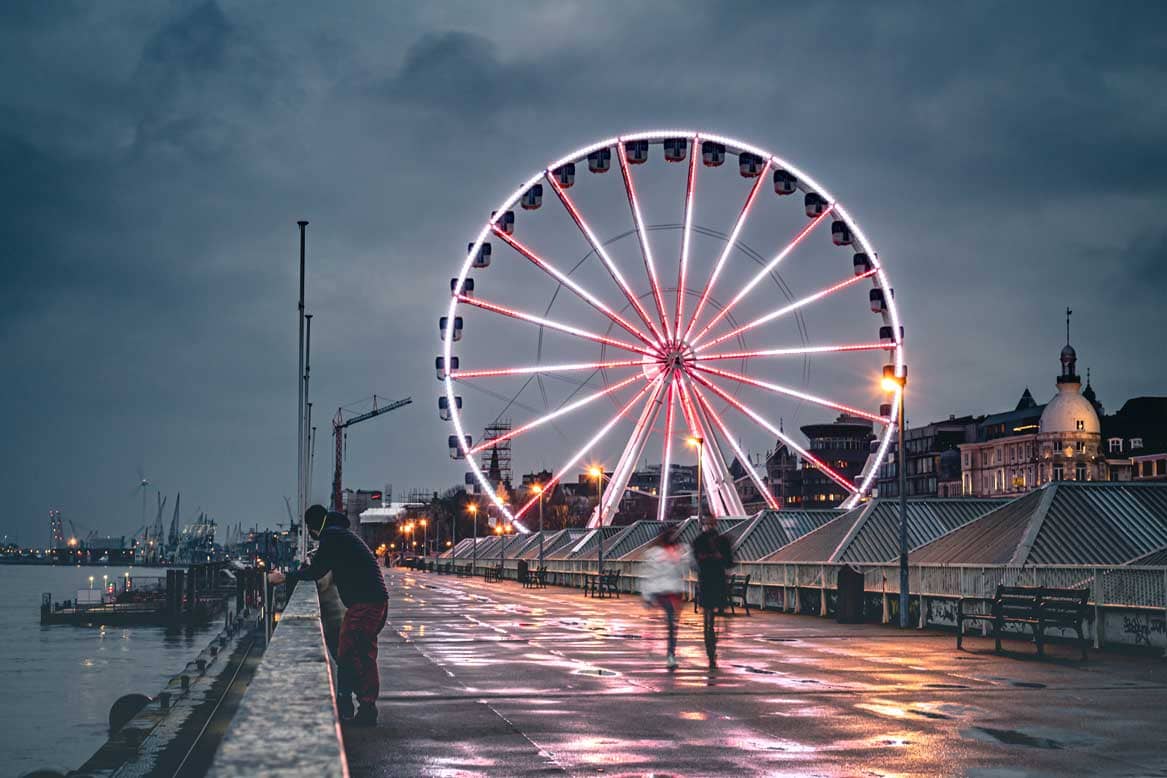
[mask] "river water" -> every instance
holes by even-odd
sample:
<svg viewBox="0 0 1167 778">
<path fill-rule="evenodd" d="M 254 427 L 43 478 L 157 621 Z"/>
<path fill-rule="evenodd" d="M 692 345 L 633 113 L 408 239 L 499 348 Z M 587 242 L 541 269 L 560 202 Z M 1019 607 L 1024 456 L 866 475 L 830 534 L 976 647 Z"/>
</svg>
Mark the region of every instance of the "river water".
<svg viewBox="0 0 1167 778">
<path fill-rule="evenodd" d="M 108 710 L 117 698 L 132 691 L 153 696 L 205 646 L 220 623 L 199 629 L 168 632 L 162 627 L 77 627 L 65 625 L 40 626 L 38 613 L 42 592 L 51 592 L 55 601 L 73 599 L 76 589 L 89 587 L 89 576 L 95 576 L 94 585 L 100 587 L 103 575 L 120 578 L 127 571 L 136 576 L 165 575 L 164 570 L 118 567 L 71 567 L 0 565 L 0 728 L 0 777 L 17 776 L 39 767 L 77 768 L 106 741 Z"/>
</svg>

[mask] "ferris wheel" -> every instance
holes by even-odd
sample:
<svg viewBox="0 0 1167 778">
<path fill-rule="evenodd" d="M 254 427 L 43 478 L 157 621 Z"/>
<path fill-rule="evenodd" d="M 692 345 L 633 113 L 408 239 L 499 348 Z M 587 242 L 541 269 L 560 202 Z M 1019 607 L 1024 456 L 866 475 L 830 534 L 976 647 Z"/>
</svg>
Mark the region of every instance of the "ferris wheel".
<svg viewBox="0 0 1167 778">
<path fill-rule="evenodd" d="M 553 456 L 544 490 L 595 462 L 602 448 L 606 465 L 589 526 L 609 524 L 629 489 L 655 498 L 657 519 L 669 517 L 672 466 L 683 457 L 695 458 L 708 510 L 718 516 L 745 515 L 739 484 L 748 483 L 772 510 L 781 508 L 747 449 L 744 438 L 776 440 L 840 492 L 844 508 L 866 497 L 894 436 L 897 404 L 873 390 L 881 375 L 904 376 L 903 329 L 889 276 L 874 247 L 841 203 L 804 171 L 766 150 L 725 136 L 689 130 L 664 130 L 610 137 L 572 152 L 535 173 L 498 205 L 468 247 L 438 325 L 443 349 L 434 366 L 445 391 L 438 399 L 440 417 L 451 424 L 450 457 L 467 463 L 467 484 L 480 488 L 502 516 L 523 531 L 538 495 L 500 495 L 489 456 L 498 446 L 540 435 L 539 456 Z M 866 467 L 850 473 L 787 433 L 775 404 L 782 402 L 872 425 Z M 810 356 L 861 362 L 828 370 L 823 386 L 808 386 Z M 476 441 L 474 420 L 495 421 L 513 413 L 523 420 Z M 822 321 L 828 342 L 809 341 L 803 316 Z M 656 457 L 659 481 L 648 487 L 639 465 Z M 623 219 L 624 231 L 599 233 L 598 216 Z M 805 284 L 788 283 L 787 274 L 801 262 L 807 267 Z M 801 342 L 773 342 L 797 320 Z M 703 226 L 724 210 L 726 233 Z M 793 363 L 801 364 L 801 385 L 792 385 Z M 522 357 L 526 342 L 537 345 L 533 357 Z M 817 245 L 827 254 L 803 260 Z M 551 302 L 540 306 L 540 289 L 545 289 Z M 739 176 L 725 163 L 736 157 Z M 576 260 L 571 245 L 587 252 Z"/>
</svg>

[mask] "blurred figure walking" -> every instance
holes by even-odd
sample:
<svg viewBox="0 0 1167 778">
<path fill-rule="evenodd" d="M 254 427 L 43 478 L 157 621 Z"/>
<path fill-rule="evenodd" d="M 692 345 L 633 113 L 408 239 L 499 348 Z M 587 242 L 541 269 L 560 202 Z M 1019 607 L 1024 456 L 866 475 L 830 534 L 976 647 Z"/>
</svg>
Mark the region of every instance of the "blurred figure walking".
<svg viewBox="0 0 1167 778">
<path fill-rule="evenodd" d="M 732 548 L 727 538 L 718 531 L 716 516 L 705 516 L 702 521 L 703 531 L 692 543 L 692 551 L 698 568 L 699 602 L 703 610 L 704 640 L 710 669 L 716 669 L 716 644 L 715 615 L 720 610 L 724 610 L 728 595 L 727 571 L 734 563 Z"/>
<path fill-rule="evenodd" d="M 679 543 L 675 527 L 666 524 L 661 530 L 653 544 L 644 554 L 644 575 L 642 583 L 642 596 L 647 603 L 663 608 L 666 616 L 668 643 L 666 664 L 670 671 L 676 668 L 677 623 L 685 584 L 685 576 L 691 566 L 688 550 Z"/>
</svg>

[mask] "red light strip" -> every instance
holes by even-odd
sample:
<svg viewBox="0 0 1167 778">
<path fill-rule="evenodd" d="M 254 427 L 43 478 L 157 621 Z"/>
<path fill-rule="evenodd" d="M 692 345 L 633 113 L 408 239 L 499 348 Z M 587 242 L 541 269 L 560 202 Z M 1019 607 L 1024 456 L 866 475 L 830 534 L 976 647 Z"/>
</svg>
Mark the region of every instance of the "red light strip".
<svg viewBox="0 0 1167 778">
<path fill-rule="evenodd" d="M 736 242 L 763 182 L 766 178 L 771 164 L 768 158 L 761 172 L 750 191 L 711 275 L 695 308 L 682 340 L 688 340 L 696 324 L 704 306 L 726 261 Z"/>
<path fill-rule="evenodd" d="M 638 298 L 631 290 L 627 282 L 566 193 L 549 169 L 545 177 L 549 184 L 553 189 L 575 223 L 606 267 L 613 278 L 620 287 L 626 297 L 656 339 L 660 342 L 664 342 L 660 332 L 641 304 Z"/>
<path fill-rule="evenodd" d="M 504 441 L 512 439 L 524 433 L 563 416 L 589 404 L 594 401 L 617 391 L 639 380 L 648 380 L 642 375 L 638 374 L 625 379 L 597 392 L 593 393 L 560 408 L 488 441 L 484 440 L 469 450 L 467 454 L 472 455 L 492 447 Z"/>
<path fill-rule="evenodd" d="M 617 147 L 617 154 L 628 199 L 639 241 L 645 268 L 651 284 L 654 299 L 666 341 L 671 338 L 667 316 L 652 254 L 626 156 L 624 142 L 618 142 Z"/>
<path fill-rule="evenodd" d="M 748 473 L 769 507 L 774 510 L 778 510 L 782 507 L 773 496 L 751 464 L 748 456 L 741 448 L 724 421 L 715 411 L 697 387 L 693 386 L 692 391 L 695 398 L 721 432 L 723 437 L 728 441 L 735 452 L 739 461 Z"/>
<path fill-rule="evenodd" d="M 691 239 L 691 231 L 698 153 L 698 136 L 694 136 L 691 141 L 690 162 L 687 180 L 683 222 L 683 229 L 677 288 L 677 295 L 674 330 L 679 338 L 683 317 L 683 308 L 687 279 L 687 268 Z"/>
<path fill-rule="evenodd" d="M 874 275 L 877 271 L 873 269 L 858 276 L 852 277 L 762 316 L 750 322 L 703 345 L 695 346 L 694 350 L 698 352 L 762 325 L 812 303 L 820 299 L 850 286 Z"/>
<path fill-rule="evenodd" d="M 624 417 L 637 401 L 648 391 L 660 381 L 662 373 L 646 383 L 599 431 L 594 437 L 590 440 L 570 459 L 557 472 L 544 486 L 544 491 L 554 487 L 566 472 L 576 465 L 615 425 L 620 419 Z M 535 495 L 525 503 L 522 508 L 513 514 L 516 519 L 520 518 L 534 505 L 538 502 L 539 495 Z"/>
<path fill-rule="evenodd" d="M 780 348 L 702 355 L 698 358 L 699 362 L 718 360 L 787 356 L 823 353 L 838 353 L 880 350 L 891 350 L 895 349 L 895 344 L 870 343 L 872 344 L 858 344 Z"/>
<path fill-rule="evenodd" d="M 730 300 L 700 332 L 694 341 L 698 341 L 723 318 L 729 313 L 731 309 L 789 255 L 814 228 L 829 216 L 834 208 L 833 202 L 823 214 L 813 220 L 807 225 L 764 267 Z"/>
<path fill-rule="evenodd" d="M 871 413 L 804 392 L 735 373 L 716 368 L 697 365 L 695 369 L 701 371 L 784 395 L 799 399 L 863 418 L 882 424 L 887 424 L 889 419 Z"/>
<path fill-rule="evenodd" d="M 502 314 L 509 317 L 528 322 L 596 342 L 605 344 L 628 351 L 655 357 L 655 353 L 639 346 L 621 341 L 537 316 L 505 307 L 499 304 L 487 302 L 481 298 L 457 295 L 458 301 L 472 306 Z"/>
<path fill-rule="evenodd" d="M 624 367 L 641 367 L 647 363 L 641 360 L 621 360 L 617 361 L 539 365 L 510 368 L 468 370 L 450 370 L 450 377 L 455 380 L 462 379 L 522 375 L 537 373 L 545 373 L 608 369 Z"/>
<path fill-rule="evenodd" d="M 658 520 L 663 521 L 668 515 L 667 504 L 669 485 L 669 472 L 671 467 L 674 391 L 676 379 L 674 374 L 669 381 L 664 436 L 662 469 L 661 473 L 660 486 L 658 490 Z"/>
<path fill-rule="evenodd" d="M 781 430 L 773 425 L 754 411 L 722 390 L 711 382 L 699 375 L 693 374 L 694 379 L 708 388 L 724 400 L 765 428 L 781 440 L 790 448 L 796 451 L 805 459 L 810 462 L 818 469 L 848 491 L 854 494 L 859 490 L 843 476 L 839 474 L 819 459 L 811 454 L 795 442 Z"/>
<path fill-rule="evenodd" d="M 538 255 L 534 251 L 500 229 L 497 225 L 493 225 L 494 234 L 501 239 L 534 264 L 557 280 L 625 330 L 649 346 L 655 345 L 646 335 L 593 295 Z"/>
</svg>

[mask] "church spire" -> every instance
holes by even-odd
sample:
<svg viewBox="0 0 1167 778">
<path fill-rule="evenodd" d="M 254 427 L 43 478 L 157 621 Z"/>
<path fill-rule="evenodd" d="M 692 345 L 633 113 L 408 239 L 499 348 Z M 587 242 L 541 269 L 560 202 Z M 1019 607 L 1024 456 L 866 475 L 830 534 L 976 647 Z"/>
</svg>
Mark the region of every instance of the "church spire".
<svg viewBox="0 0 1167 778">
<path fill-rule="evenodd" d="M 1074 349 L 1070 344 L 1070 318 L 1072 314 L 1072 310 L 1068 307 L 1066 309 L 1066 329 L 1067 339 L 1066 346 L 1062 349 L 1060 357 L 1061 367 L 1061 372 L 1057 380 L 1058 384 L 1080 384 L 1080 378 L 1076 372 L 1076 353 Z"/>
</svg>

